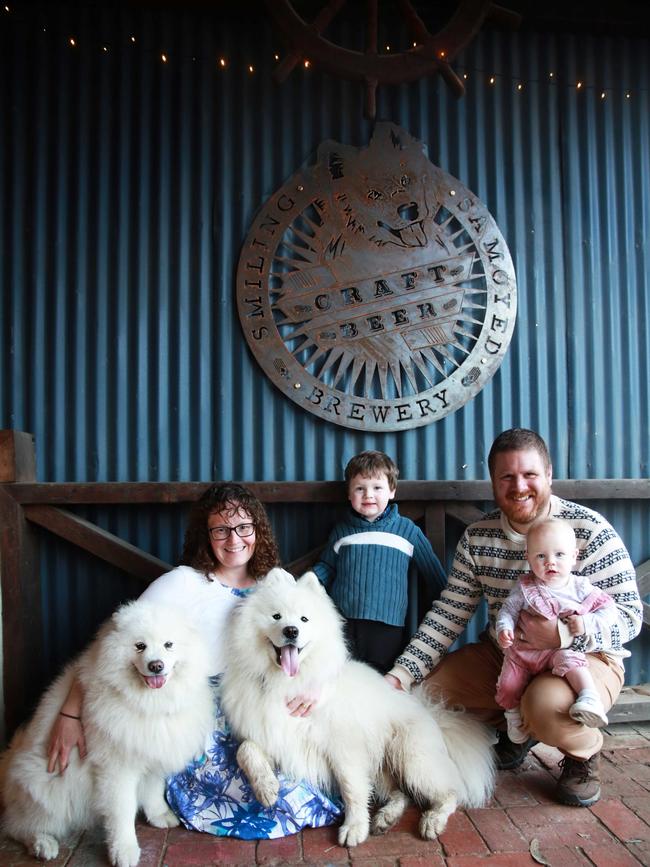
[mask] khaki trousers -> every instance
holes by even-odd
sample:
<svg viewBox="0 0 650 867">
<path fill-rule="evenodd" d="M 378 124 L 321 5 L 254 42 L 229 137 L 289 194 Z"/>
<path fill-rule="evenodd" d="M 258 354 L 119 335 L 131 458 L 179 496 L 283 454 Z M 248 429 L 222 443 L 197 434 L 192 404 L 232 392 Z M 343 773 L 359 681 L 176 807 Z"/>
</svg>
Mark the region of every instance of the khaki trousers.
<svg viewBox="0 0 650 867">
<path fill-rule="evenodd" d="M 496 684 L 501 670 L 504 655 L 484 632 L 477 643 L 466 645 L 454 652 L 446 655 L 438 666 L 423 682 L 424 689 L 434 698 L 443 698 L 450 707 L 462 706 L 473 716 L 496 728 L 505 729 L 503 710 L 495 701 Z M 603 739 L 600 729 L 589 728 L 572 720 L 567 712 L 577 696 L 565 680 L 548 672 L 543 672 L 534 677 L 522 696 L 520 708 L 525 728 L 533 738 L 550 746 L 554 746 L 567 755 L 580 760 L 588 759 L 601 750 Z M 623 685 L 624 673 L 621 667 L 601 654 L 587 654 L 588 666 L 607 712 L 617 699 Z"/>
</svg>

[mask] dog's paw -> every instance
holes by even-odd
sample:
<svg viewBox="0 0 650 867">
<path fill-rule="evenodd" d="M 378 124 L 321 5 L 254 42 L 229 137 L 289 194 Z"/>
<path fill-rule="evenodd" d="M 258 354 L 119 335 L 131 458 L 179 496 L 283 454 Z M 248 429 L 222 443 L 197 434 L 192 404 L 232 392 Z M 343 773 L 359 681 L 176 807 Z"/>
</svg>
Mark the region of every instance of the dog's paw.
<svg viewBox="0 0 650 867">
<path fill-rule="evenodd" d="M 141 851 L 137 841 L 135 843 L 119 844 L 114 843 L 109 846 L 109 858 L 110 862 L 113 867 L 136 867 L 140 859 Z"/>
<path fill-rule="evenodd" d="M 263 807 L 272 807 L 277 801 L 279 793 L 279 781 L 273 776 L 266 779 L 257 779 L 252 785 L 251 783 L 256 798 Z"/>
<path fill-rule="evenodd" d="M 154 827 L 160 828 L 162 829 L 175 827 L 180 824 L 178 818 L 168 807 L 165 811 L 153 816 L 147 816 L 148 823 Z"/>
<path fill-rule="evenodd" d="M 387 832 L 400 818 L 404 812 L 405 804 L 405 799 L 401 801 L 395 800 L 390 801 L 378 810 L 373 817 L 371 825 L 371 833 L 374 835 L 379 835 Z"/>
<path fill-rule="evenodd" d="M 448 820 L 449 814 L 445 812 L 441 812 L 437 809 L 434 809 L 423 812 L 420 818 L 419 827 L 420 836 L 426 840 L 431 840 L 435 839 L 444 832 Z"/>
<path fill-rule="evenodd" d="M 53 860 L 58 856 L 59 850 L 59 843 L 56 838 L 49 834 L 43 833 L 35 836 L 29 848 L 34 857 L 40 860 Z"/>
<path fill-rule="evenodd" d="M 338 835 L 338 845 L 351 847 L 356 846 L 362 843 L 368 838 L 369 832 L 369 821 L 358 821 L 348 823 L 346 822 L 340 827 Z"/>
</svg>

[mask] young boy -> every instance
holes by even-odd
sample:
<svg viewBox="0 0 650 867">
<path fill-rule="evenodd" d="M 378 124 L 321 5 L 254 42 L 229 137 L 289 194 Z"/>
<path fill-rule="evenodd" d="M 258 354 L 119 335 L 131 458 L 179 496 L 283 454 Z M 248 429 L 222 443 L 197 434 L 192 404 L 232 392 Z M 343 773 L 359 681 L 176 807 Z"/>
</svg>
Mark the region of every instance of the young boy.
<svg viewBox="0 0 650 867">
<path fill-rule="evenodd" d="M 391 458 L 379 451 L 365 451 L 352 458 L 345 469 L 345 479 L 351 508 L 346 518 L 337 524 L 331 533 L 326 547 L 314 570 L 347 620 L 346 634 L 354 656 L 370 664 L 383 674 L 390 669 L 404 646 L 403 630 L 407 607 L 407 588 L 409 564 L 413 560 L 422 576 L 435 584 L 435 599 L 445 585 L 445 574 L 425 535 L 410 519 L 399 515 L 397 505 L 389 503 L 395 495 L 399 471 Z"/>
<path fill-rule="evenodd" d="M 550 619 L 559 617 L 568 627 L 571 635 L 578 636 L 611 627 L 617 618 L 617 610 L 613 598 L 592 585 L 587 578 L 572 573 L 578 553 L 574 531 L 569 523 L 553 517 L 534 524 L 528 532 L 526 556 L 532 573 L 520 579 L 514 586 L 499 612 L 496 622 L 497 640 L 504 653 L 504 660 L 497 686 L 496 700 L 505 710 L 509 739 L 514 743 L 523 743 L 528 739 L 519 711 L 520 699 L 531 679 L 541 671 L 551 670 L 553 674 L 565 678 L 578 697 L 568 711 L 571 718 L 590 727 L 603 727 L 608 722 L 604 707 L 596 688 L 584 653 L 567 648 L 544 650 L 527 649 L 515 640 L 517 618 L 522 609 Z"/>
</svg>

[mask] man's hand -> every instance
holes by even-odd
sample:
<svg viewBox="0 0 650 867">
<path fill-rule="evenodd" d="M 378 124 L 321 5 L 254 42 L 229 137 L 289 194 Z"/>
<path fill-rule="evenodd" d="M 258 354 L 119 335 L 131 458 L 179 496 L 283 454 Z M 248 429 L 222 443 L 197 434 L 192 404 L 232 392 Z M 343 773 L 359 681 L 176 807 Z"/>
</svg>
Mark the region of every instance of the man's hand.
<svg viewBox="0 0 650 867">
<path fill-rule="evenodd" d="M 514 642 L 514 632 L 509 629 L 504 629 L 498 633 L 497 638 L 498 643 L 501 648 L 505 649 L 511 646 Z"/>
<path fill-rule="evenodd" d="M 522 646 L 538 650 L 560 648 L 560 638 L 556 619 L 548 619 L 538 616 L 526 611 L 521 611 L 515 632 L 516 638 Z"/>
<path fill-rule="evenodd" d="M 402 685 L 398 678 L 390 674 L 385 674 L 384 678 L 393 688 L 399 691 L 403 691 Z"/>
</svg>

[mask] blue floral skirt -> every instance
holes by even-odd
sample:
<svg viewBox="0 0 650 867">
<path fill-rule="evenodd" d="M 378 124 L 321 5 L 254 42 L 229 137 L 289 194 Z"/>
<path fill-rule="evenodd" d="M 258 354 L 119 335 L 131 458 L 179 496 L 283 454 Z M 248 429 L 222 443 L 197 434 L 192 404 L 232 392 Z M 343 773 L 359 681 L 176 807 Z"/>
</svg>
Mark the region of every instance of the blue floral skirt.
<svg viewBox="0 0 650 867">
<path fill-rule="evenodd" d="M 246 778 L 236 763 L 236 752 L 239 744 L 230 732 L 220 707 L 215 684 L 215 725 L 204 754 L 180 772 L 167 780 L 166 797 L 171 808 L 186 828 L 222 836 L 230 836 L 246 839 L 278 838 L 296 833 L 306 827 L 320 827 L 337 823 L 343 816 L 342 803 L 306 782 L 295 782 L 278 773 L 280 788 L 277 804 L 270 808 L 265 808 L 256 800 Z"/>
</svg>

